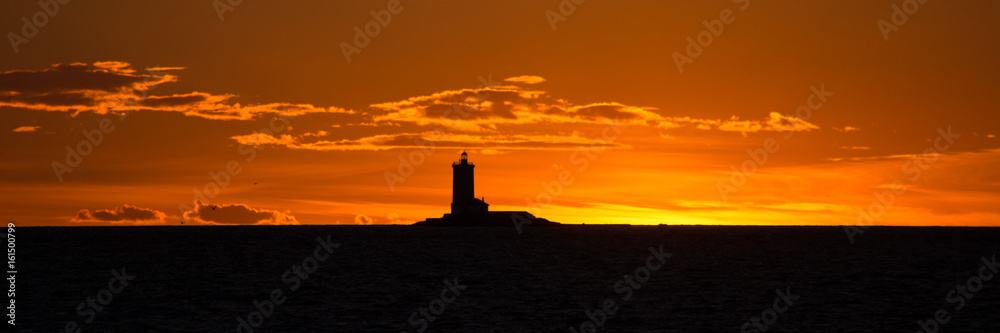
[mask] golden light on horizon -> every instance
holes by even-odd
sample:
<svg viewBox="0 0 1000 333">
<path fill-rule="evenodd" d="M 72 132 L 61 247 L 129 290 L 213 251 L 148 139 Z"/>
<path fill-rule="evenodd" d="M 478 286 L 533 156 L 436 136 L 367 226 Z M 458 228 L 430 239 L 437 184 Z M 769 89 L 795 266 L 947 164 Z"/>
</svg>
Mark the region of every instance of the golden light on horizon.
<svg viewBox="0 0 1000 333">
<path fill-rule="evenodd" d="M 221 9 L 199 4 L 67 4 L 34 33 L 19 20 L 41 10 L 35 2 L 0 4 L 7 30 L 18 36 L 0 56 L 0 107 L 7 115 L 0 131 L 4 160 L 0 164 L 5 216 L 25 226 L 309 224 L 408 224 L 449 212 L 452 164 L 464 149 L 476 165 L 475 197 L 484 197 L 491 210 L 524 211 L 565 224 L 878 225 L 938 225 L 993 226 L 1000 224 L 1000 178 L 999 103 L 993 96 L 1000 87 L 999 23 L 990 16 L 1000 5 L 990 2 L 928 4 L 891 30 L 892 2 L 838 3 L 778 1 L 585 3 L 561 18 L 548 14 L 558 3 L 461 4 L 365 1 L 346 3 L 313 2 L 307 12 L 279 3 L 247 3 Z M 175 21 L 180 13 L 200 13 L 187 22 Z"/>
</svg>

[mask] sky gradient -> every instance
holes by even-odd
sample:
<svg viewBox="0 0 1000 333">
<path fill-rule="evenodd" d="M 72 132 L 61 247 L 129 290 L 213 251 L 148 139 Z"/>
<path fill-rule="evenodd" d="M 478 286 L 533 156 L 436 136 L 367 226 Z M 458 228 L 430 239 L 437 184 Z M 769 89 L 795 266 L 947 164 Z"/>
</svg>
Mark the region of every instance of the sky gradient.
<svg viewBox="0 0 1000 333">
<path fill-rule="evenodd" d="M 1000 103 L 995 96 L 1000 87 L 1000 3 L 992 1 L 926 2 L 916 7 L 897 1 L 585 1 L 432 2 L 428 1 L 256 1 L 66 2 L 0 2 L 0 25 L 9 42 L 0 49 L 0 150 L 1 215 L 24 226 L 198 224 L 407 224 L 449 212 L 452 162 L 466 149 L 476 166 L 476 192 L 495 210 L 524 210 L 561 223 L 834 225 L 840 224 L 1000 226 Z"/>
</svg>

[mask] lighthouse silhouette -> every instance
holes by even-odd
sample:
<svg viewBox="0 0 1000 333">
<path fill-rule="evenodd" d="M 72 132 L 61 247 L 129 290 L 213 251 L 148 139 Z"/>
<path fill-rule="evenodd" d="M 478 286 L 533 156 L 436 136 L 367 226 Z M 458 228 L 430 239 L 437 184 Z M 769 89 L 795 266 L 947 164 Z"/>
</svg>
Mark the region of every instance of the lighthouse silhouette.
<svg viewBox="0 0 1000 333">
<path fill-rule="evenodd" d="M 444 214 L 442 218 L 429 218 L 424 221 L 415 223 L 415 225 L 434 226 L 510 226 L 515 225 L 519 228 L 523 225 L 541 226 L 558 225 L 560 224 L 536 217 L 525 211 L 503 211 L 489 212 L 489 205 L 482 199 L 475 197 L 475 182 L 474 171 L 475 165 L 469 161 L 467 152 L 463 151 L 458 162 L 452 162 L 453 173 L 451 213 Z"/>
<path fill-rule="evenodd" d="M 459 162 L 452 163 L 453 173 L 453 202 L 459 202 L 461 199 L 474 198 L 474 167 L 476 166 L 468 161 L 468 154 L 463 150 Z"/>
<path fill-rule="evenodd" d="M 476 166 L 468 161 L 468 154 L 463 151 L 458 162 L 452 163 L 453 173 L 453 191 L 451 209 L 451 214 L 487 214 L 489 205 L 482 200 L 475 198 L 474 185 L 474 167 Z"/>
</svg>

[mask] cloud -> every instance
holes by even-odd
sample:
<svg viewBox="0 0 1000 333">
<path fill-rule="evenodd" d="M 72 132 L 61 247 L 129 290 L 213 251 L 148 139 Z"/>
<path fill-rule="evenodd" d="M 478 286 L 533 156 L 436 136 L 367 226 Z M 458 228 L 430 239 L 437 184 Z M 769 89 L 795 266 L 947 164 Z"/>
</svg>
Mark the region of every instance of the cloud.
<svg viewBox="0 0 1000 333">
<path fill-rule="evenodd" d="M 838 131 L 843 132 L 860 131 L 860 129 L 856 127 L 849 126 L 845 126 L 843 127 L 831 127 L 835 130 Z"/>
<path fill-rule="evenodd" d="M 177 94 L 169 96 L 149 96 L 139 101 L 139 105 L 152 108 L 165 107 L 171 107 L 187 105 L 200 103 L 208 101 L 213 98 L 215 98 L 217 102 L 224 100 L 224 97 L 213 97 L 212 95 L 205 93 L 194 92 L 186 94 Z"/>
<path fill-rule="evenodd" d="M 745 120 L 741 121 L 734 117 L 734 118 L 718 126 L 718 129 L 725 131 L 739 132 L 744 134 L 748 132 L 755 132 L 759 131 L 764 128 L 760 121 L 755 121 Z"/>
<path fill-rule="evenodd" d="M 521 76 L 513 77 L 504 79 L 504 81 L 516 83 L 533 84 L 541 83 L 547 80 L 539 76 L 523 75 Z"/>
<path fill-rule="evenodd" d="M 676 138 L 681 135 L 672 132 L 693 129 L 747 133 L 762 131 L 807 131 L 819 128 L 804 120 L 772 112 L 763 120 L 717 119 L 702 119 L 666 114 L 653 107 L 627 105 L 611 101 L 578 105 L 564 99 L 552 97 L 545 91 L 513 85 L 491 85 L 468 89 L 448 90 L 392 102 L 371 104 L 364 113 L 337 107 L 322 107 L 309 104 L 275 103 L 243 105 L 232 101 L 237 95 L 198 91 L 158 95 L 150 92 L 164 83 L 176 82 L 178 77 L 165 72 L 185 68 L 155 66 L 142 72 L 131 68 L 131 64 L 119 61 L 104 61 L 92 63 L 57 64 L 43 70 L 17 70 L 0 73 L 0 107 L 5 106 L 47 111 L 108 113 L 131 111 L 153 111 L 178 112 L 188 116 L 217 120 L 253 120 L 265 115 L 297 116 L 324 113 L 353 114 L 352 120 L 332 125 L 339 128 L 366 127 L 373 131 L 362 137 L 344 137 L 341 133 L 358 134 L 350 131 L 294 133 L 281 135 L 254 133 L 230 137 L 239 143 L 257 145 L 277 145 L 295 149 L 330 151 L 377 150 L 420 148 L 429 143 L 439 148 L 467 148 L 499 152 L 519 149 L 542 150 L 568 150 L 599 143 L 614 148 L 630 148 L 627 144 L 596 139 L 608 125 L 658 129 L 660 138 Z M 504 79 L 509 83 L 532 84 L 543 82 L 543 77 L 525 75 Z M 573 125 L 553 127 L 547 125 Z"/>
<path fill-rule="evenodd" d="M 787 132 L 791 131 L 796 132 L 803 131 L 818 130 L 819 127 L 799 118 L 789 116 L 785 116 L 777 112 L 770 112 L 769 117 L 766 121 L 765 130 L 776 131 L 782 131 Z"/>
<path fill-rule="evenodd" d="M 400 225 L 407 225 L 415 223 L 417 221 L 411 220 L 407 220 L 403 219 L 396 213 L 389 213 L 386 218 L 387 220 L 387 224 Z"/>
<path fill-rule="evenodd" d="M 288 134 L 277 136 L 265 133 L 256 133 L 231 137 L 240 144 L 251 146 L 262 145 L 271 145 L 282 146 L 293 149 L 301 149 L 323 151 L 374 151 L 394 149 L 477 149 L 489 153 L 502 154 L 498 149 L 511 150 L 573 150 L 594 145 L 599 145 L 609 149 L 631 148 L 631 146 L 620 142 L 586 138 L 577 133 L 565 135 L 547 134 L 470 134 L 435 132 L 424 132 L 420 133 L 402 133 L 375 135 L 356 139 L 324 140 L 308 141 L 315 135 L 308 133 L 296 137 Z"/>
<path fill-rule="evenodd" d="M 371 225 L 380 224 L 399 225 L 401 224 L 406 225 L 415 223 L 416 221 L 402 219 L 397 213 L 389 213 L 386 217 L 385 222 L 381 222 L 374 217 L 367 216 L 366 214 L 357 214 L 354 219 L 354 224 L 361 225 Z"/>
<path fill-rule="evenodd" d="M 276 145 L 294 149 L 326 151 L 373 151 L 395 149 L 457 148 L 462 149 L 480 149 L 487 152 L 499 152 L 513 150 L 571 150 L 596 144 L 614 148 L 631 148 L 628 144 L 617 141 L 595 139 L 610 125 L 618 127 L 633 126 L 657 129 L 665 131 L 689 129 L 713 130 L 745 133 L 763 131 L 808 131 L 820 128 L 802 119 L 773 112 L 761 120 L 740 120 L 734 116 L 730 120 L 707 119 L 661 115 L 656 108 L 635 106 L 612 102 L 605 102 L 577 105 L 565 100 L 551 97 L 546 92 L 514 86 L 497 85 L 472 89 L 448 90 L 398 101 L 370 105 L 371 111 L 360 115 L 357 122 L 333 125 L 334 128 L 357 126 L 371 127 L 381 133 L 349 138 L 338 137 L 339 133 L 322 132 L 276 135 L 268 133 L 255 133 L 232 136 L 238 143 L 246 145 Z M 563 131 L 553 131 L 553 124 L 573 125 L 572 129 L 562 126 Z M 661 138 L 677 139 L 670 133 L 659 133 Z"/>
<path fill-rule="evenodd" d="M 144 74 L 138 74 L 128 62 L 112 61 L 89 63 L 57 64 L 43 70 L 14 70 L 0 73 L 0 107 L 5 106 L 45 111 L 71 112 L 75 115 L 81 112 L 94 112 L 100 114 L 138 110 L 182 112 L 186 115 L 219 120 L 250 120 L 261 114 L 269 113 L 293 116 L 311 113 L 356 113 L 350 110 L 334 107 L 319 107 L 307 104 L 278 103 L 245 105 L 227 102 L 238 96 L 231 94 L 214 94 L 202 92 L 157 96 L 149 93 L 161 84 L 178 81 L 178 76 L 165 73 L 169 70 L 183 70 L 184 67 L 157 67 L 147 68 Z"/>
<path fill-rule="evenodd" d="M 7 106 L 50 111 L 92 111 L 100 113 L 107 113 L 113 104 L 120 104 L 136 100 L 142 92 L 163 83 L 177 81 L 176 76 L 164 74 L 134 74 L 134 70 L 129 69 L 127 63 L 115 62 L 99 62 L 92 65 L 80 63 L 54 65 L 50 68 L 39 70 L 15 70 L 0 73 L 0 106 Z"/>
<path fill-rule="evenodd" d="M 511 152 L 510 151 L 503 150 L 499 150 L 490 148 L 488 149 L 480 149 L 474 152 L 479 154 L 490 155 L 503 155 L 508 154 Z"/>
<path fill-rule="evenodd" d="M 740 120 L 735 117 L 728 120 L 691 118 L 687 116 L 666 116 L 661 114 L 657 108 L 626 105 L 614 102 L 606 102 L 577 105 L 565 100 L 551 97 L 544 91 L 527 89 L 515 86 L 493 86 L 474 89 L 449 90 L 425 96 L 412 97 L 402 101 L 374 104 L 369 107 L 376 110 L 373 120 L 377 123 L 407 123 L 420 126 L 441 127 L 454 131 L 467 132 L 499 132 L 500 126 L 510 126 L 562 124 L 587 125 L 622 124 L 669 129 L 688 127 L 706 130 L 716 129 L 723 131 L 745 132 L 770 131 L 806 131 L 820 128 L 802 119 L 771 112 L 764 120 Z"/>
<path fill-rule="evenodd" d="M 789 116 L 785 116 L 776 112 L 770 112 L 768 118 L 762 121 L 752 120 L 740 120 L 734 116 L 730 120 L 722 122 L 717 126 L 718 130 L 739 132 L 745 136 L 747 132 L 770 131 L 795 132 L 803 131 L 818 130 L 819 127 L 799 118 Z"/>
<path fill-rule="evenodd" d="M 35 132 L 41 128 L 41 126 L 21 126 L 14 129 L 13 128 L 13 132 Z"/>
<path fill-rule="evenodd" d="M 355 216 L 355 224 L 368 225 L 370 225 L 375 223 L 375 219 L 367 216 L 363 214 L 359 214 Z"/>
<path fill-rule="evenodd" d="M 14 70 L 0 73 L 0 91 L 6 92 L 8 96 L 16 96 L 71 92 L 94 91 L 113 93 L 128 89 L 140 89 L 166 82 L 175 81 L 177 77 L 166 75 L 154 75 L 148 74 L 136 75 L 133 70 L 116 65 L 107 65 L 97 66 L 105 63 L 99 62 L 92 66 L 83 63 L 57 64 L 42 70 Z"/>
<path fill-rule="evenodd" d="M 148 67 L 146 70 L 150 72 L 175 71 L 187 69 L 185 67 Z"/>
<path fill-rule="evenodd" d="M 408 123 L 420 126 L 443 127 L 454 131 L 471 132 L 497 132 L 499 126 L 531 125 L 536 124 L 604 124 L 621 123 L 650 125 L 658 123 L 663 117 L 654 112 L 655 108 L 630 106 L 612 102 L 575 105 L 567 101 L 550 97 L 545 91 L 529 90 L 515 86 L 492 86 L 481 88 L 443 91 L 426 96 L 413 97 L 405 100 L 371 105 L 376 114 L 372 119 L 377 123 Z"/>
<path fill-rule="evenodd" d="M 109 72 L 126 73 L 131 74 L 135 72 L 134 70 L 130 68 L 131 66 L 128 62 L 112 61 L 105 61 L 103 62 L 96 62 L 92 65 L 96 68 Z"/>
<path fill-rule="evenodd" d="M 275 224 L 299 224 L 296 218 L 288 211 L 281 212 L 276 210 L 258 209 L 253 208 L 245 204 L 236 204 L 208 205 L 197 199 L 194 209 L 185 212 L 183 216 L 185 220 L 193 220 L 200 223 L 207 224 L 232 225 Z"/>
<path fill-rule="evenodd" d="M 92 212 L 87 209 L 80 210 L 75 218 L 71 219 L 72 222 L 82 223 L 85 222 L 109 222 L 113 224 L 159 224 L 166 223 L 166 214 L 156 210 L 144 208 L 126 204 L 111 210 L 97 210 Z"/>
</svg>

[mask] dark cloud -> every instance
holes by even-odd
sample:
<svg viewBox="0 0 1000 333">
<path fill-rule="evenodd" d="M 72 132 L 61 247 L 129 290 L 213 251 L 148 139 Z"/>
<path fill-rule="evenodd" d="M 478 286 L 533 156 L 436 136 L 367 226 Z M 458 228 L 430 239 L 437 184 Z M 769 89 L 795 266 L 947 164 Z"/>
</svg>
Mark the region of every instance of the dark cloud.
<svg viewBox="0 0 1000 333">
<path fill-rule="evenodd" d="M 156 210 L 143 208 L 127 204 L 110 210 L 97 210 L 92 212 L 87 209 L 80 210 L 75 218 L 70 221 L 74 222 L 109 222 L 115 224 L 145 224 L 166 223 L 166 214 Z"/>
<path fill-rule="evenodd" d="M 197 222 L 208 224 L 242 225 L 259 224 L 299 224 L 295 217 L 288 212 L 282 212 L 274 210 L 260 209 L 256 209 L 244 204 L 207 205 L 199 200 L 195 204 L 195 208 L 184 213 L 184 220 L 193 220 Z"/>
<path fill-rule="evenodd" d="M 375 219 L 367 216 L 363 214 L 357 214 L 355 218 L 355 223 L 358 224 L 366 225 L 370 225 L 375 223 Z"/>
<path fill-rule="evenodd" d="M 624 105 L 606 104 L 599 104 L 595 105 L 589 105 L 575 109 L 575 113 L 582 118 L 590 120 L 605 119 L 614 119 L 616 118 L 626 120 L 636 119 L 640 116 L 635 113 L 623 112 Z"/>
<path fill-rule="evenodd" d="M 164 96 L 149 96 L 149 92 L 164 83 L 177 81 L 177 76 L 168 74 L 164 70 L 180 70 L 184 67 L 160 67 L 148 68 L 145 74 L 137 74 L 128 62 L 108 61 L 91 64 L 78 63 L 54 65 L 50 68 L 39 70 L 16 70 L 0 73 L 0 107 L 5 106 L 45 111 L 78 112 L 88 111 L 103 114 L 113 111 L 132 111 L 143 110 L 180 112 L 190 116 L 222 120 L 250 120 L 262 114 L 275 114 L 294 116 L 310 113 L 353 113 L 355 112 L 335 107 L 324 108 L 307 104 L 277 103 L 244 105 L 228 102 L 237 95 L 194 92 Z"/>
<path fill-rule="evenodd" d="M 15 70 L 0 73 L 0 106 L 7 106 L 50 111 L 92 111 L 105 114 L 110 108 L 127 104 L 141 98 L 144 92 L 162 83 L 176 81 L 176 77 L 158 72 L 150 72 L 146 74 L 136 74 L 127 62 L 98 62 L 91 65 L 80 63 L 54 65 L 50 68 L 39 70 Z"/>
<path fill-rule="evenodd" d="M 22 103 L 32 105 L 46 105 L 58 107 L 68 107 L 94 104 L 96 101 L 92 98 L 81 92 L 65 92 L 61 93 L 49 93 L 30 95 L 9 95 L 0 97 L 0 103 L 13 104 Z"/>
<path fill-rule="evenodd" d="M 54 92 L 85 91 L 119 92 L 125 89 L 133 89 L 143 82 L 158 81 L 163 78 L 152 75 L 139 75 L 133 74 L 123 68 L 109 69 L 80 63 L 72 64 L 58 64 L 44 70 L 17 70 L 0 73 L 0 91 L 15 92 L 25 95 L 45 94 Z"/>
</svg>

